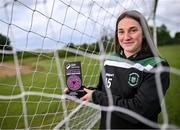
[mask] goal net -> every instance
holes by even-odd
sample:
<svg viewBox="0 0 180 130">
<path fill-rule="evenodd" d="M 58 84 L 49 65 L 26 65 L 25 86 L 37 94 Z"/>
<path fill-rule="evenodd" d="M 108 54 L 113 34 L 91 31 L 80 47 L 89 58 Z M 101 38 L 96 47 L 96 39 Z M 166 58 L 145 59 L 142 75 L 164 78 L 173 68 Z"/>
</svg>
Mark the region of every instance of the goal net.
<svg viewBox="0 0 180 130">
<path fill-rule="evenodd" d="M 85 86 L 96 87 L 99 77 L 102 62 L 105 55 L 113 50 L 113 40 L 116 18 L 125 10 L 134 9 L 143 13 L 150 22 L 154 14 L 155 0 L 144 0 L 140 1 L 132 0 L 49 0 L 2 0 L 0 3 L 0 33 L 2 38 L 0 40 L 0 129 L 94 129 L 98 128 L 98 122 L 101 116 L 99 106 L 91 103 L 86 103 L 69 95 L 64 95 L 63 91 L 66 86 L 64 67 L 64 63 L 68 61 L 70 62 L 77 61 L 81 61 L 83 85 Z M 152 126 L 157 125 L 145 119 L 137 114 L 122 108 L 113 108 L 125 113 L 129 113 L 134 117 L 140 120 L 148 123 Z M 162 127 L 165 127 L 169 125 L 168 121 L 165 117 L 167 116 L 165 104 L 163 106 Z"/>
</svg>

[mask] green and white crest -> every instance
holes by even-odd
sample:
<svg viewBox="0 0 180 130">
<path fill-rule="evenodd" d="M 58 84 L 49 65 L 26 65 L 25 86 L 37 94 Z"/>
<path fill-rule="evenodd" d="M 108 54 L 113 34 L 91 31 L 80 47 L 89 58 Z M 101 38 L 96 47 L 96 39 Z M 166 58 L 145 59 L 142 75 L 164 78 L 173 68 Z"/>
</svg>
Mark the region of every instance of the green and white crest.
<svg viewBox="0 0 180 130">
<path fill-rule="evenodd" d="M 130 73 L 128 79 L 128 84 L 133 87 L 137 87 L 135 86 L 137 85 L 139 81 L 139 77 L 140 77 L 138 73 L 132 72 L 134 73 Z"/>
</svg>

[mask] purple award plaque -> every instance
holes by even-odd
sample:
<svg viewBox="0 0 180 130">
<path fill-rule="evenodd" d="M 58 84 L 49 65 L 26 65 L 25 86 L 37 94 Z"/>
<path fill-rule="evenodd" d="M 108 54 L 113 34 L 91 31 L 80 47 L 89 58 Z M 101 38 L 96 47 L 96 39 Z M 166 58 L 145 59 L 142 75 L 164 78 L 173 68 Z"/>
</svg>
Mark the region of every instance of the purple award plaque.
<svg viewBox="0 0 180 130">
<path fill-rule="evenodd" d="M 80 77 L 79 77 L 75 75 L 71 75 L 73 76 L 69 76 L 67 79 L 67 85 L 70 90 L 75 91 L 79 90 L 81 87 L 81 81 Z"/>
<path fill-rule="evenodd" d="M 81 68 L 81 64 L 78 60 L 77 62 L 67 62 L 66 61 L 65 66 L 66 82 L 67 86 L 70 91 L 74 91 L 74 92 L 79 90 L 82 89 L 82 79 Z"/>
</svg>

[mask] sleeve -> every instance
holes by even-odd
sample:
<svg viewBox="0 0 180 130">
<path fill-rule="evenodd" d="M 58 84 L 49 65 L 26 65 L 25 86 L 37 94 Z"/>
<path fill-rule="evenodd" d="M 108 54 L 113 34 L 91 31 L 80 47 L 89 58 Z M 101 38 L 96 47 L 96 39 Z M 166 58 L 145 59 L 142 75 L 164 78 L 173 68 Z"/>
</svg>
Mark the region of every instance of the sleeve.
<svg viewBox="0 0 180 130">
<path fill-rule="evenodd" d="M 100 74 L 99 79 L 98 85 L 97 86 L 97 90 L 102 91 L 102 87 L 103 83 L 102 74 Z"/>
<path fill-rule="evenodd" d="M 157 87 L 161 87 L 158 85 L 156 85 L 156 82 L 155 73 L 148 73 L 144 78 L 142 83 L 140 87 L 138 89 L 136 94 L 135 94 L 133 98 L 126 99 L 118 96 L 113 95 L 113 105 L 122 107 L 133 111 L 143 116 L 148 118 L 149 117 L 156 113 L 156 114 L 160 112 L 160 100 L 158 94 Z M 92 99 L 95 104 L 98 104 L 102 106 L 107 106 L 109 105 L 108 101 L 108 97 L 104 92 L 95 90 L 92 95 Z M 166 91 L 169 86 L 169 70 L 168 72 L 164 72 L 160 74 L 160 78 L 162 85 L 163 94 L 165 94 Z M 167 66 L 169 65 L 167 64 L 166 64 Z"/>
</svg>

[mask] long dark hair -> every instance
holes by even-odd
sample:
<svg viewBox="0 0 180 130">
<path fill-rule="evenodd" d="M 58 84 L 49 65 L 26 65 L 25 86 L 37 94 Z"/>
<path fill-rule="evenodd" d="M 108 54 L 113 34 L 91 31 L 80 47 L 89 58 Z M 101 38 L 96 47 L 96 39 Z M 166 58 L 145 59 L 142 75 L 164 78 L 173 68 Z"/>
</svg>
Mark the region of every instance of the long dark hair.
<svg viewBox="0 0 180 130">
<path fill-rule="evenodd" d="M 145 18 L 140 12 L 133 10 L 129 11 L 126 11 L 119 16 L 116 22 L 115 35 L 115 52 L 118 53 L 119 53 L 123 51 L 123 49 L 120 45 L 118 39 L 118 24 L 123 18 L 128 17 L 129 17 L 137 21 L 140 25 L 142 29 L 143 33 L 142 45 L 142 49 L 141 50 L 146 54 L 159 55 L 158 51 L 152 39 L 152 37 L 150 33 L 150 30 L 148 26 L 147 22 Z"/>
</svg>

